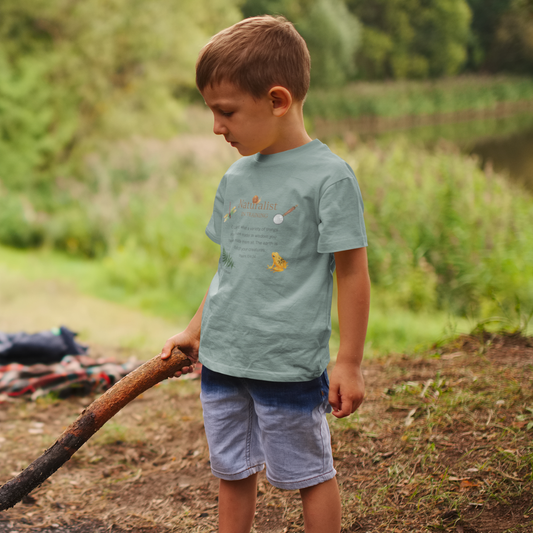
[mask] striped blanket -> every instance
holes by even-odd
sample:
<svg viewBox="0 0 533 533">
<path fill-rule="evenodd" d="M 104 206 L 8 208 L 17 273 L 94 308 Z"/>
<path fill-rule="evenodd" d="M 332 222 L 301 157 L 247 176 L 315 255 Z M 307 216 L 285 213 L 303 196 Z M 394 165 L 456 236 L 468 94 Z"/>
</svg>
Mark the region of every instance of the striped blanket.
<svg viewBox="0 0 533 533">
<path fill-rule="evenodd" d="M 17 363 L 11 363 L 0 367 L 0 402 L 10 397 L 28 396 L 33 399 L 53 391 L 57 393 L 59 397 L 64 397 L 74 394 L 81 395 L 106 390 L 128 373 L 138 367 L 141 363 L 133 361 L 122 364 L 106 359 L 94 359 L 86 355 L 67 355 L 58 362 L 47 364 L 40 363 L 28 365 Z"/>
</svg>

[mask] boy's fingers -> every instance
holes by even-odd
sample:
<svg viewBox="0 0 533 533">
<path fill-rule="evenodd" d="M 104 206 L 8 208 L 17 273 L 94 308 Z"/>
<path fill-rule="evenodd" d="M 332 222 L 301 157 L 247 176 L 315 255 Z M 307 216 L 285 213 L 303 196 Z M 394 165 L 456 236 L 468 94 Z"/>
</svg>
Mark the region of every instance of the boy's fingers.
<svg viewBox="0 0 533 533">
<path fill-rule="evenodd" d="M 174 376 L 174 377 L 178 378 L 182 375 L 186 374 L 191 373 L 195 370 L 195 366 L 194 364 L 189 367 L 184 367 L 180 370 L 175 373 Z"/>
<path fill-rule="evenodd" d="M 354 412 L 360 407 L 363 402 L 364 398 L 364 396 L 356 398 L 353 402 L 352 408 L 352 412 Z"/>
<path fill-rule="evenodd" d="M 333 415 L 338 418 L 342 418 L 347 416 L 351 414 L 350 405 L 349 407 L 348 402 L 342 402 L 342 398 L 339 405 L 336 410 L 335 407 L 332 412 Z"/>
<path fill-rule="evenodd" d="M 176 345 L 177 344 L 175 344 L 169 340 L 165 344 L 161 352 L 161 357 L 162 359 L 166 359 L 170 357 L 172 350 Z"/>
<path fill-rule="evenodd" d="M 329 397 L 329 402 L 333 409 L 332 414 L 338 418 L 342 418 L 350 415 L 355 412 L 362 402 L 357 399 L 352 400 L 348 398 L 343 398 L 343 396 L 339 394 L 334 394 Z"/>
<path fill-rule="evenodd" d="M 341 405 L 342 401 L 340 396 L 338 392 L 338 390 L 334 390 L 331 388 L 328 396 L 328 400 L 333 410 L 333 412 L 335 412 L 341 408 Z"/>
</svg>

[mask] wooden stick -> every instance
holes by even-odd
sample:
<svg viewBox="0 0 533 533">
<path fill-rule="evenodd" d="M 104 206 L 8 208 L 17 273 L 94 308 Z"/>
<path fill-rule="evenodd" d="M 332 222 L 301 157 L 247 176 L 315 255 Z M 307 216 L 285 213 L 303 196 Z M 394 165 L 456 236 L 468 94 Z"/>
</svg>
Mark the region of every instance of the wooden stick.
<svg viewBox="0 0 533 533">
<path fill-rule="evenodd" d="M 174 348 L 170 357 L 164 360 L 158 355 L 125 376 L 87 407 L 78 418 L 62 434 L 52 447 L 47 450 L 18 475 L 0 487 L 0 512 L 13 506 L 42 483 L 72 457 L 75 452 L 111 418 L 120 410 L 139 395 L 163 380 L 171 377 L 178 371 L 187 366 L 191 366 L 191 361 L 178 349 Z"/>
</svg>

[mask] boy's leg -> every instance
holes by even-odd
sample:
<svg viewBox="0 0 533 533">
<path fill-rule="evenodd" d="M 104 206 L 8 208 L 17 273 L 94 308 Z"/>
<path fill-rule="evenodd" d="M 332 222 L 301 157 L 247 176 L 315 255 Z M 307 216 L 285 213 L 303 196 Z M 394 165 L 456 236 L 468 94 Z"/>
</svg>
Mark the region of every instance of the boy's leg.
<svg viewBox="0 0 533 533">
<path fill-rule="evenodd" d="M 341 501 L 336 477 L 312 487 L 300 489 L 303 507 L 305 533 L 340 533 L 341 529 Z"/>
<path fill-rule="evenodd" d="M 250 533 L 256 509 L 257 481 L 257 473 L 245 478 L 246 479 L 230 481 L 220 479 L 219 494 L 219 533 Z"/>
</svg>

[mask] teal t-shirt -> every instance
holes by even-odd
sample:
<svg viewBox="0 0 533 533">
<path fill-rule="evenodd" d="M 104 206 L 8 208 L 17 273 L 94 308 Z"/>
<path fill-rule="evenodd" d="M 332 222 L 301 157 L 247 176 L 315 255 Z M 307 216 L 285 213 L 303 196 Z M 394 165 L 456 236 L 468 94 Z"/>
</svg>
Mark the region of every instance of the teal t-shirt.
<svg viewBox="0 0 533 533">
<path fill-rule="evenodd" d="M 329 361 L 330 316 L 335 252 L 367 246 L 361 193 L 352 169 L 323 143 L 315 140 L 295 149 L 271 155 L 256 155 L 242 158 L 232 165 L 222 179 L 215 198 L 213 213 L 206 230 L 208 237 L 221 246 L 221 253 L 218 268 L 210 286 L 203 311 L 199 360 L 211 370 L 229 375 L 271 381 L 308 381 L 321 375 Z"/>
</svg>

